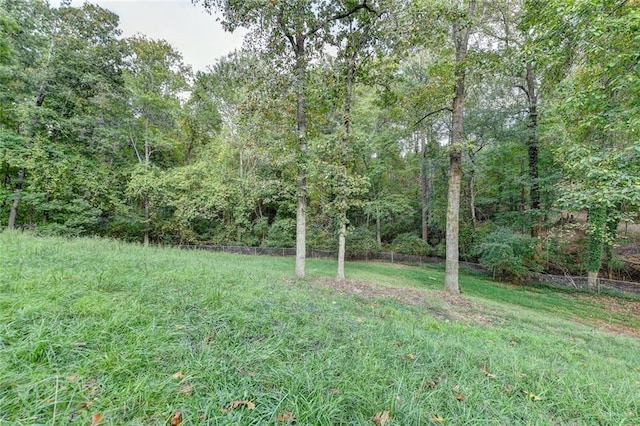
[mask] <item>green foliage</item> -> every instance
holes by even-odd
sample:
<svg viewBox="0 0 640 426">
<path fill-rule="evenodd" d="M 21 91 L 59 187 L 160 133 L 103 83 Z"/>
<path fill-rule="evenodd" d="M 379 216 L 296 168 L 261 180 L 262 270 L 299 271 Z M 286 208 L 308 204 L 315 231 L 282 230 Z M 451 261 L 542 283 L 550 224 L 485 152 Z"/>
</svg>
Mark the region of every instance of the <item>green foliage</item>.
<svg viewBox="0 0 640 426">
<path fill-rule="evenodd" d="M 416 235 L 411 233 L 404 233 L 395 237 L 390 247 L 390 250 L 399 253 L 408 255 L 425 256 L 429 256 L 433 254 L 433 249 L 428 245 L 429 244 Z"/>
<path fill-rule="evenodd" d="M 494 276 L 499 276 L 503 278 L 519 281 L 525 279 L 534 266 L 534 257 L 535 251 L 533 239 L 514 232 L 507 228 L 499 228 L 488 234 L 475 248 L 474 253 L 479 259 L 480 263 L 493 271 Z"/>
<path fill-rule="evenodd" d="M 366 227 L 363 226 L 349 229 L 346 236 L 346 251 L 347 255 L 354 254 L 368 254 L 380 252 L 381 248 L 377 242 L 375 233 Z"/>
<path fill-rule="evenodd" d="M 284 218 L 280 219 L 277 219 L 270 225 L 267 237 L 263 242 L 261 246 L 268 247 L 272 247 L 287 248 L 295 246 L 295 240 L 296 226 L 295 219 L 289 218 Z"/>
</svg>

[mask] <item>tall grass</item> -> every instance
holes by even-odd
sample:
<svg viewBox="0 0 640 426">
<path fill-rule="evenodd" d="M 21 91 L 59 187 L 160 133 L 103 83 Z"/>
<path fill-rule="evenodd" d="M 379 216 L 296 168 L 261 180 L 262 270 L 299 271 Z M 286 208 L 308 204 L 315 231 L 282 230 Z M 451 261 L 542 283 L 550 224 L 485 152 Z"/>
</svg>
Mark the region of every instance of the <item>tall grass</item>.
<svg viewBox="0 0 640 426">
<path fill-rule="evenodd" d="M 640 340 L 607 333 L 570 320 L 588 312 L 606 318 L 603 308 L 547 291 L 501 286 L 476 277 L 461 278 L 466 298 L 491 312 L 491 324 L 475 323 L 473 318 L 451 321 L 438 313 L 442 272 L 431 269 L 355 263 L 347 265 L 347 275 L 380 286 L 423 289 L 424 303 L 410 306 L 389 298 L 373 298 L 339 293 L 314 284 L 315 278 L 333 276 L 334 262 L 309 260 L 307 281 L 291 280 L 294 259 L 244 256 L 150 248 L 96 239 L 66 240 L 3 232 L 0 236 L 0 424 L 83 424 L 144 425 L 169 424 L 179 411 L 182 424 L 259 425 L 281 423 L 294 416 L 298 425 L 370 425 L 375 414 L 389 409 L 393 425 L 449 424 L 454 425 L 640 424 Z"/>
</svg>

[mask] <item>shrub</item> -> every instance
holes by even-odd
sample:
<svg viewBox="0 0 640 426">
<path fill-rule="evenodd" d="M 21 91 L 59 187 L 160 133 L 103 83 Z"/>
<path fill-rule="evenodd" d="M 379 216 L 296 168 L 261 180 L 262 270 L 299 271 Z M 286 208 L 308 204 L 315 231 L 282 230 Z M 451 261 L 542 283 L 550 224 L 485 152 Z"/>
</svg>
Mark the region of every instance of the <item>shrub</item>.
<svg viewBox="0 0 640 426">
<path fill-rule="evenodd" d="M 376 239 L 375 233 L 366 227 L 358 227 L 348 230 L 346 237 L 346 251 L 348 255 L 359 254 L 368 254 L 380 252 L 381 248 Z"/>
<path fill-rule="evenodd" d="M 428 256 L 433 254 L 433 250 L 426 242 L 416 235 L 411 233 L 404 233 L 397 236 L 390 247 L 392 251 L 402 254 L 420 256 Z"/>
<path fill-rule="evenodd" d="M 518 234 L 507 228 L 499 228 L 489 234 L 475 247 L 474 254 L 478 257 L 481 264 L 493 271 L 494 278 L 499 277 L 516 281 L 520 281 L 527 277 L 529 273 L 536 269 L 536 265 L 534 259 L 534 239 Z"/>
<path fill-rule="evenodd" d="M 295 247 L 296 229 L 296 224 L 295 219 L 290 218 L 276 219 L 269 228 L 267 238 L 263 241 L 262 246 L 267 247 Z"/>
</svg>

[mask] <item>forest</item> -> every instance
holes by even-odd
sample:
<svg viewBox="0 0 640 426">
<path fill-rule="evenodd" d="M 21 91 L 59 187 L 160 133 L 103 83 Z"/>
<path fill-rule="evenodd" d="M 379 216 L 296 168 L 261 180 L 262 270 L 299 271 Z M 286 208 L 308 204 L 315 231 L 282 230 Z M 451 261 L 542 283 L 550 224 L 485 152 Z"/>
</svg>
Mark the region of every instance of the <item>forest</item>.
<svg viewBox="0 0 640 426">
<path fill-rule="evenodd" d="M 44 0 L 0 0 L 0 228 L 27 229 L 42 235 L 101 236 L 146 244 L 227 244 L 270 247 L 296 247 L 296 276 L 305 276 L 305 253 L 309 247 L 338 251 L 338 278 L 344 278 L 344 255 L 382 250 L 446 258 L 445 288 L 458 293 L 458 260 L 478 261 L 508 280 L 519 280 L 536 271 L 615 277 L 637 279 L 640 275 L 618 251 L 623 246 L 638 247 L 632 224 L 638 217 L 640 200 L 640 2 L 636 0 L 293 0 L 289 1 L 193 0 L 193 6 L 208 11 L 229 30 L 248 28 L 244 48 L 212 63 L 206 72 L 193 72 L 171 44 L 141 35 L 122 38 L 117 15 L 95 4 L 54 7 Z"/>
</svg>

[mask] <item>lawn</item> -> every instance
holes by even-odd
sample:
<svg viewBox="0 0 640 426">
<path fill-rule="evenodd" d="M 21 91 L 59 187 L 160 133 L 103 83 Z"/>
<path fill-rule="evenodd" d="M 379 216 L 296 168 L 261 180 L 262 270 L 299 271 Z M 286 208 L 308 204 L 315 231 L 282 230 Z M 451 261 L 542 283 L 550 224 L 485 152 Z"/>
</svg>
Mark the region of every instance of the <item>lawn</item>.
<svg viewBox="0 0 640 426">
<path fill-rule="evenodd" d="M 640 328 L 636 299 L 615 301 L 622 309 L 610 310 L 613 299 L 493 283 L 478 276 L 461 276 L 462 298 L 442 294 L 442 270 L 373 263 L 347 263 L 348 283 L 332 282 L 336 262 L 309 259 L 307 280 L 293 280 L 294 259 L 150 248 L 99 239 L 36 238 L 28 234 L 0 232 L 0 424 L 102 425 L 273 425 L 293 423 L 300 425 L 640 425 L 640 339 L 632 335 Z"/>
</svg>

